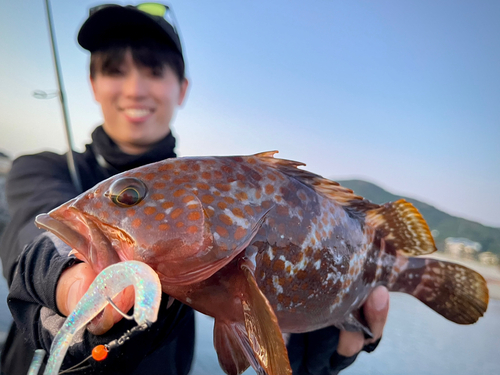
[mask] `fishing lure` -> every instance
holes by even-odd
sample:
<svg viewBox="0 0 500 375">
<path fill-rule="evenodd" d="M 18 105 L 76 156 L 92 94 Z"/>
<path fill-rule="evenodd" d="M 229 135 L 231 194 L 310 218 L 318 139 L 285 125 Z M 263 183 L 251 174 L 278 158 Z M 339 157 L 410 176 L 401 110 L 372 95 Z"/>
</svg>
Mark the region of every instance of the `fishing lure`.
<svg viewBox="0 0 500 375">
<path fill-rule="evenodd" d="M 143 330 L 156 321 L 161 299 L 161 285 L 157 273 L 145 263 L 132 260 L 115 264 L 104 269 L 96 278 L 90 286 L 87 292 L 76 306 L 54 338 L 45 370 L 43 375 L 54 375 L 58 374 L 62 362 L 75 333 L 82 328 L 110 303 L 114 305 L 111 299 L 128 286 L 133 285 L 135 290 L 135 300 L 133 318 L 139 325 L 133 329 L 119 339 L 113 341 L 104 348 L 96 347 L 93 354 L 95 359 L 105 357 L 107 351 L 129 337 L 132 331 Z M 37 375 L 44 353 L 37 351 L 29 369 L 29 375 Z"/>
</svg>

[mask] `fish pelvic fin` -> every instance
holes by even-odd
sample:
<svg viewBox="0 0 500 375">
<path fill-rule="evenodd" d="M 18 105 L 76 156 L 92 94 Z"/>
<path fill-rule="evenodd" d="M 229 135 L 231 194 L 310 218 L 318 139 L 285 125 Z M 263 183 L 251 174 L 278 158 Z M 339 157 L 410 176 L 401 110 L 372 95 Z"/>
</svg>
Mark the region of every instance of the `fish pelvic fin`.
<svg viewBox="0 0 500 375">
<path fill-rule="evenodd" d="M 240 265 L 247 282 L 247 287 L 242 299 L 242 305 L 247 336 L 254 355 L 266 375 L 292 375 L 292 372 L 288 357 L 287 351 L 276 315 L 268 301 L 257 285 L 252 268 L 246 262 Z M 254 367 L 257 373 L 262 373 L 261 369 Z"/>
<path fill-rule="evenodd" d="M 433 253 L 437 249 L 433 238 L 427 223 L 417 209 L 410 203 L 402 199 L 397 201 L 386 203 L 378 208 L 371 210 L 366 213 L 366 220 L 368 224 L 376 228 L 380 235 L 384 240 L 386 246 L 393 249 L 404 256 L 415 256 Z"/>
<path fill-rule="evenodd" d="M 214 346 L 218 355 L 219 363 L 224 372 L 229 375 L 239 375 L 245 371 L 250 365 L 249 358 L 255 367 L 258 364 L 253 356 L 253 352 L 247 337 L 244 324 L 238 323 L 226 323 L 216 318 L 214 328 Z"/>
<path fill-rule="evenodd" d="M 488 306 L 489 294 L 485 279 L 478 273 L 464 266 L 436 259 L 411 257 L 409 258 L 399 259 L 401 269 L 396 277 L 388 285 L 389 290 L 409 293 L 447 319 L 459 324 L 471 324 L 476 322 L 485 312 Z"/>
</svg>

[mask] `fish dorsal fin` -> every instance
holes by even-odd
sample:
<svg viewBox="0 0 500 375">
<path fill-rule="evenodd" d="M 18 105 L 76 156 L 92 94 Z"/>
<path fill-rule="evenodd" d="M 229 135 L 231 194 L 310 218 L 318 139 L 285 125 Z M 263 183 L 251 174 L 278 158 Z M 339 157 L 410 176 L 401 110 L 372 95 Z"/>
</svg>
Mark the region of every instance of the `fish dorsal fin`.
<svg viewBox="0 0 500 375">
<path fill-rule="evenodd" d="M 387 245 L 406 256 L 415 256 L 429 254 L 437 250 L 431 233 L 427 223 L 417 209 L 410 203 L 402 199 L 397 201 L 386 203 L 378 208 L 367 212 L 366 215 L 366 221 L 372 226 L 376 228 Z"/>
<path fill-rule="evenodd" d="M 285 159 L 273 158 L 278 151 L 269 151 L 256 154 L 253 156 L 259 158 L 259 160 L 277 169 L 288 176 L 296 179 L 313 189 L 318 193 L 323 196 L 334 201 L 340 205 L 345 207 L 354 209 L 360 212 L 371 210 L 379 207 L 379 205 L 370 202 L 362 197 L 355 194 L 352 190 L 342 186 L 337 182 L 330 180 L 319 175 L 299 168 L 301 166 L 305 166 L 305 164 L 300 162 Z"/>
</svg>

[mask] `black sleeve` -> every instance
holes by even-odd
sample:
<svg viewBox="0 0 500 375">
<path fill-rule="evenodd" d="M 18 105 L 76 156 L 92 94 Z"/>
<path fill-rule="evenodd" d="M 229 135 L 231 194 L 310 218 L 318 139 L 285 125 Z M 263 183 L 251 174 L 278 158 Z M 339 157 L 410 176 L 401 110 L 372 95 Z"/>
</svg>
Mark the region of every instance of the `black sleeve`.
<svg viewBox="0 0 500 375">
<path fill-rule="evenodd" d="M 47 212 L 74 197 L 79 193 L 73 187 L 64 156 L 49 153 L 20 157 L 14 161 L 6 183 L 6 194 L 11 220 L 5 230 L 0 243 L 0 254 L 2 261 L 4 276 L 10 286 L 18 258 L 25 246 L 35 239 L 43 231 L 36 228 L 34 221 L 36 215 Z"/>
</svg>

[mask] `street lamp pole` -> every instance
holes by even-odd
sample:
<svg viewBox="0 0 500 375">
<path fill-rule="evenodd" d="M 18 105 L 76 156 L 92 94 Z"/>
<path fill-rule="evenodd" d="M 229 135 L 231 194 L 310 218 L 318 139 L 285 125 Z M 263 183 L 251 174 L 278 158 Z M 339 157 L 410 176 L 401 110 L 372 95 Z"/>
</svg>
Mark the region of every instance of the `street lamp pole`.
<svg viewBox="0 0 500 375">
<path fill-rule="evenodd" d="M 62 75 L 60 71 L 59 57 L 58 56 L 53 26 L 51 10 L 49 0 L 45 0 L 47 18 L 48 22 L 51 40 L 51 44 L 56 74 L 58 82 L 60 100 L 63 114 L 66 137 L 69 149 L 67 153 L 67 162 L 73 184 L 78 191 L 78 193 L 82 192 L 82 187 L 77 168 L 73 154 L 73 143 L 67 106 L 66 104 L 64 87 Z"/>
</svg>

